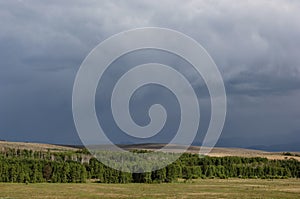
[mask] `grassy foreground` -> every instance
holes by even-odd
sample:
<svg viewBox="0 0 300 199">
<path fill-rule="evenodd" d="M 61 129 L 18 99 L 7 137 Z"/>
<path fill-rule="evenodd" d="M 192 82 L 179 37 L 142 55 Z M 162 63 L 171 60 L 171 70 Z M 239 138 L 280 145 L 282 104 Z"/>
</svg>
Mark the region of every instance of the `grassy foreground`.
<svg viewBox="0 0 300 199">
<path fill-rule="evenodd" d="M 224 180 L 214 179 L 212 180 L 198 180 L 186 183 L 164 184 L 100 184 L 96 183 L 76 184 L 52 184 L 48 183 L 38 184 L 18 184 L 0 183 L 0 199 L 6 198 L 157 198 L 238 198 L 298 198 L 300 195 L 300 179 L 272 180 L 232 179 Z"/>
</svg>

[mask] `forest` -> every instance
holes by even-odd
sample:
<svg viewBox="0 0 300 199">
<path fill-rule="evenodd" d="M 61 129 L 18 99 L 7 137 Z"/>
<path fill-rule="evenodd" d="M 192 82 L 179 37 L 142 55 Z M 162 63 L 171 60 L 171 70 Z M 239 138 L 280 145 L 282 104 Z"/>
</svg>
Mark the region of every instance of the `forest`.
<svg viewBox="0 0 300 199">
<path fill-rule="evenodd" d="M 267 179 L 300 178 L 300 162 L 294 159 L 280 160 L 269 160 L 265 158 L 257 157 L 253 158 L 237 157 L 199 157 L 199 155 L 185 153 L 173 163 L 162 169 L 146 173 L 128 173 L 109 168 L 94 158 L 85 150 L 81 149 L 75 152 L 71 151 L 63 152 L 38 151 L 14 149 L 8 149 L 0 150 L 0 182 L 25 183 L 40 183 L 44 182 L 55 183 L 83 183 L 88 181 L 92 181 L 102 183 L 166 183 L 177 182 L 179 178 L 187 181 L 193 179 L 217 178 L 221 179 L 232 178 L 256 178 Z"/>
</svg>

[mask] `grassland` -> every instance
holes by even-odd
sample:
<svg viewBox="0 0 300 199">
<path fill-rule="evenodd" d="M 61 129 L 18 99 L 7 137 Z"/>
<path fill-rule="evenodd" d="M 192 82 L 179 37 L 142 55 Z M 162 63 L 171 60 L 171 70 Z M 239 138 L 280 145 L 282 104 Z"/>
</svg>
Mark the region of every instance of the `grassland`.
<svg viewBox="0 0 300 199">
<path fill-rule="evenodd" d="M 39 151 L 46 151 L 57 152 L 70 151 L 74 151 L 78 150 L 78 148 L 63 146 L 49 144 L 39 143 L 34 143 L 18 142 L 14 142 L 0 141 L 0 151 L 4 149 L 4 148 L 19 149 L 24 150 L 24 149 L 28 150 Z"/>
<path fill-rule="evenodd" d="M 0 184 L 0 198 L 58 198 L 56 199 L 65 198 L 139 198 L 219 198 L 273 198 L 299 198 L 300 194 L 300 180 L 295 179 L 277 180 L 229 179 L 225 180 L 213 179 L 211 180 L 198 180 L 186 183 L 162 184 L 100 184 L 96 183 L 76 184 L 52 184 L 48 183 L 38 184 L 14 184 L 4 183 Z"/>
</svg>

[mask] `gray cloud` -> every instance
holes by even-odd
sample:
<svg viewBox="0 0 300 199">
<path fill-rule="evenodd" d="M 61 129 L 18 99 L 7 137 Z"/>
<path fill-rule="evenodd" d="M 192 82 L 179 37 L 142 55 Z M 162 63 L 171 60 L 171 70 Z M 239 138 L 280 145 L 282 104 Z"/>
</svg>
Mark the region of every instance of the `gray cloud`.
<svg viewBox="0 0 300 199">
<path fill-rule="evenodd" d="M 0 1 L 0 60 L 0 138 L 12 140 L 31 140 L 62 143 L 79 142 L 72 120 L 71 103 L 71 97 L 72 87 L 76 72 L 85 56 L 100 42 L 113 34 L 129 29 L 146 26 L 156 26 L 170 28 L 180 31 L 192 37 L 203 45 L 215 60 L 221 71 L 227 89 L 229 102 L 228 116 L 223 135 L 227 145 L 235 145 L 237 141 L 231 141 L 238 139 L 240 145 L 252 145 L 258 142 L 262 144 L 288 142 L 290 141 L 281 139 L 282 135 L 290 134 L 289 139 L 299 140 L 300 127 L 298 123 L 300 115 L 299 105 L 300 65 L 300 28 L 299 24 L 300 12 L 300 2 L 293 0 L 280 1 L 272 0 L 264 0 L 242 1 L 233 0 L 189 1 L 170 0 L 162 1 L 144 1 L 134 0 L 129 3 L 124 1 L 24 1 Z M 198 83 L 201 89 L 203 83 Z"/>
</svg>

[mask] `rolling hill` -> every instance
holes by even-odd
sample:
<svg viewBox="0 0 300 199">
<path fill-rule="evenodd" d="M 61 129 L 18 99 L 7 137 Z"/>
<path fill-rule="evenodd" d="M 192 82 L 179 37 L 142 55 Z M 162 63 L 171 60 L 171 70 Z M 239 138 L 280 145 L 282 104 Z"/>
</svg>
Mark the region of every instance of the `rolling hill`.
<svg viewBox="0 0 300 199">
<path fill-rule="evenodd" d="M 280 160 L 293 158 L 300 161 L 300 152 L 269 152 L 261 150 L 257 150 L 238 148 L 225 148 L 215 147 L 207 156 L 216 157 L 234 156 L 245 157 L 264 157 L 269 159 Z M 36 151 L 49 151 L 53 152 L 70 151 L 74 151 L 78 150 L 78 147 L 70 146 L 66 146 L 50 144 L 37 143 L 17 142 L 0 141 L 0 151 L 6 148 L 24 149 Z M 165 144 L 137 144 L 135 145 L 121 145 L 122 148 L 128 150 L 135 150 L 133 149 L 142 150 L 148 150 L 153 151 L 162 148 Z M 167 151 L 176 153 L 181 151 L 182 146 L 178 145 L 173 145 L 168 147 Z M 198 146 L 190 146 L 186 153 L 191 153 L 195 154 L 199 153 L 200 147 Z"/>
</svg>

